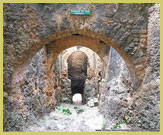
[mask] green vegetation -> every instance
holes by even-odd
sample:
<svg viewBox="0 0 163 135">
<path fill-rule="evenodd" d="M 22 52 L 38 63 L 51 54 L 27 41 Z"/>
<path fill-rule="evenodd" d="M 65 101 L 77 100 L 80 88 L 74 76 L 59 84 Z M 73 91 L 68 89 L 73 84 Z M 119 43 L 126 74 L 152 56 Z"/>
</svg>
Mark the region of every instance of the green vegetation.
<svg viewBox="0 0 163 135">
<path fill-rule="evenodd" d="M 77 114 L 81 114 L 80 113 L 84 112 L 84 109 L 81 109 L 77 107 L 74 107 L 75 111 L 76 109 Z"/>
<path fill-rule="evenodd" d="M 69 115 L 67 116 L 72 115 L 72 113 L 68 108 L 64 108 L 59 106 L 56 106 L 56 110 L 60 111 L 61 112 L 65 115 Z"/>
<path fill-rule="evenodd" d="M 112 127 L 111 126 L 111 130 L 118 129 L 116 128 L 121 128 L 121 124 L 126 123 L 128 123 L 126 122 L 130 119 L 129 118 L 118 122 Z M 100 131 L 105 131 L 107 127 L 107 124 L 105 123 Z"/>
<path fill-rule="evenodd" d="M 65 115 L 69 116 L 73 114 L 72 113 L 68 108 L 65 108 L 61 106 L 56 106 L 56 108 L 55 109 L 60 112 L 64 114 Z M 79 114 L 85 111 L 83 110 L 85 109 L 81 109 L 77 107 L 74 107 L 74 109 L 75 109 L 77 114 Z"/>
<path fill-rule="evenodd" d="M 130 118 L 123 120 L 116 123 L 111 129 L 113 130 L 114 129 L 121 128 L 121 124 L 126 123 L 127 123 L 127 122 L 129 119 Z"/>
</svg>

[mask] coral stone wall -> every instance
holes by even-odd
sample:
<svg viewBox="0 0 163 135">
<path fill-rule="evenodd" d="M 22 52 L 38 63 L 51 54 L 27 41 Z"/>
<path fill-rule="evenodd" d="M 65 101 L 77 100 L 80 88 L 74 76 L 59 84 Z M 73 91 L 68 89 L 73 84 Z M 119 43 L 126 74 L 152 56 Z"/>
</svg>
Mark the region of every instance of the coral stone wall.
<svg viewBox="0 0 163 135">
<path fill-rule="evenodd" d="M 72 80 L 81 80 L 79 79 L 83 80 L 81 79 L 85 80 L 87 77 L 87 71 L 88 57 L 84 52 L 80 51 L 76 51 L 74 52 L 69 56 L 67 60 L 68 66 L 68 78 Z"/>
<path fill-rule="evenodd" d="M 4 131 L 18 131 L 23 130 L 23 128 L 29 124 L 33 124 L 36 120 L 44 115 L 48 110 L 47 96 L 45 91 L 46 89 L 46 82 L 45 78 L 47 78 L 46 69 L 44 63 L 45 63 L 45 59 L 44 48 L 40 50 L 32 57 L 32 59 L 28 61 L 29 62 L 24 65 L 20 67 L 19 67 L 13 76 L 13 87 L 12 92 L 8 93 L 4 91 Z M 52 104 L 56 103 L 53 100 Z"/>
<path fill-rule="evenodd" d="M 107 105 L 110 105 L 112 109 L 108 110 L 108 114 L 105 109 L 103 112 L 107 119 L 118 110 L 116 115 L 112 117 L 114 122 L 125 117 L 132 118 L 128 124 L 137 130 L 159 130 L 159 62 L 159 15 L 159 4 L 141 4 L 136 3 L 126 4 L 110 3 L 106 4 L 91 4 L 87 3 L 83 4 L 79 3 L 73 4 L 48 4 L 44 3 L 24 4 L 7 3 L 3 5 L 4 41 L 3 73 L 4 103 L 4 131 L 23 131 L 23 126 L 27 126 L 45 113 L 54 110 L 55 105 L 61 100 L 55 95 L 62 95 L 55 90 L 59 82 L 55 78 L 53 65 L 58 55 L 65 49 L 78 45 L 87 47 L 96 52 L 104 63 L 103 71 L 106 71 L 106 74 L 102 74 L 103 79 L 100 84 L 101 92 L 100 99 L 102 102 L 100 105 L 101 109 L 107 108 Z M 69 14 L 69 10 L 82 9 L 91 11 L 91 16 L 74 16 Z M 110 69 L 114 59 L 111 54 L 107 56 L 111 46 L 118 54 L 115 53 L 121 66 L 115 65 L 118 70 Z M 131 82 L 132 86 L 130 90 L 130 85 L 126 88 L 126 84 Z M 122 76 L 128 79 L 123 80 Z M 122 59 L 118 59 L 120 55 Z M 116 76 L 112 78 L 112 74 Z M 112 103 L 112 99 L 116 100 Z M 122 72 L 126 73 L 127 77 Z M 109 65 L 105 64 L 107 61 Z"/>
<path fill-rule="evenodd" d="M 106 122 L 109 126 L 111 119 L 115 123 L 123 119 L 129 118 L 128 125 L 132 131 L 160 131 L 160 8 L 160 4 L 156 4 L 149 9 L 148 31 L 147 58 L 147 67 L 144 81 L 140 88 L 136 91 L 133 90 L 132 82 L 127 68 L 122 60 L 116 52 L 111 48 L 109 65 L 108 82 L 105 88 L 103 99 L 101 99 L 102 105 L 101 112 L 104 114 Z"/>
<path fill-rule="evenodd" d="M 81 51 L 85 53 L 88 57 L 87 70 L 86 79 L 84 83 L 84 95 L 86 102 L 91 97 L 95 97 L 99 93 L 98 88 L 99 79 L 100 79 L 98 74 L 99 74 L 100 71 L 103 71 L 103 67 L 105 62 L 103 64 L 99 56 L 94 52 L 88 48 L 81 46 L 74 46 L 76 47 L 72 47 L 65 50 L 58 56 L 54 64 L 54 77 L 55 87 L 54 85 L 57 103 L 59 101 L 63 102 L 67 102 L 71 103 L 72 94 L 71 87 L 71 81 L 72 80 L 68 79 L 68 61 L 67 61 L 71 54 L 76 51 Z M 109 49 L 107 50 L 109 51 Z M 108 53 L 109 56 L 109 52 Z M 105 71 L 104 72 L 105 74 Z"/>
<path fill-rule="evenodd" d="M 112 48 L 111 47 L 110 54 L 109 59 L 110 59 L 108 67 L 108 75 L 107 80 L 104 81 L 106 82 L 102 82 L 102 85 L 100 89 L 101 90 L 100 94 L 100 109 L 102 113 L 104 116 L 106 125 L 111 128 L 113 126 L 112 123 L 116 123 L 124 119 L 126 119 L 128 118 L 128 114 L 124 115 L 129 106 L 130 99 L 133 93 L 133 86 L 131 78 L 129 72 L 125 63 L 118 53 Z"/>
<path fill-rule="evenodd" d="M 144 73 L 146 66 L 146 50 L 148 15 L 148 9 L 151 4 L 95 4 L 40 4 L 11 4 L 4 4 L 4 71 L 4 90 L 9 92 L 11 85 L 12 75 L 19 65 L 23 63 L 28 59 L 32 57 L 37 51 L 45 45 L 55 41 L 57 39 L 65 37 L 72 36 L 77 34 L 99 39 L 101 43 L 105 43 L 115 48 L 125 61 L 132 75 L 132 78 L 135 83 L 135 88 L 144 78 Z M 78 16 L 70 16 L 69 11 L 74 9 L 84 9 L 89 10 L 93 13 L 89 16 L 84 17 Z"/>
<path fill-rule="evenodd" d="M 132 98 L 128 112 L 127 112 L 132 119 L 131 123 L 130 124 L 133 129 L 140 130 L 146 130 L 159 131 L 160 129 L 160 4 L 156 4 L 150 8 L 149 11 L 148 33 L 147 56 L 147 67 L 146 72 L 145 79 L 142 86 L 141 87 L 137 92 L 134 92 L 134 94 Z"/>
</svg>

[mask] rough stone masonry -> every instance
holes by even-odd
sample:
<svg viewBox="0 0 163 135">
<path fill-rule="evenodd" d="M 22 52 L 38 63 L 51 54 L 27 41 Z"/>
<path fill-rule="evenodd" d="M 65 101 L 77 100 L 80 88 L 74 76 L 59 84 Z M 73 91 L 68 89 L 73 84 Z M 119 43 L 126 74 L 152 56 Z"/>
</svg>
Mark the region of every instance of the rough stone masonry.
<svg viewBox="0 0 163 135">
<path fill-rule="evenodd" d="M 61 88 L 54 88 L 60 82 L 54 79 L 56 74 L 54 74 L 53 66 L 59 54 L 66 49 L 75 46 L 83 46 L 89 48 L 99 55 L 105 66 L 102 70 L 107 72 L 101 77 L 103 77 L 99 82 L 99 100 L 101 111 L 105 117 L 106 121 L 112 120 L 115 122 L 124 118 L 129 117 L 128 127 L 129 125 L 131 130 L 159 131 L 160 127 L 160 42 L 160 4 L 137 3 L 123 4 L 115 3 L 95 4 L 87 3 L 55 4 L 37 3 L 33 4 L 17 3 L 7 3 L 3 5 L 3 16 L 4 42 L 3 46 L 4 50 L 3 68 L 4 118 L 4 131 L 22 131 L 22 127 L 27 127 L 45 114 L 51 112 L 60 101 L 56 95 L 59 93 Z M 69 12 L 76 9 L 83 10 L 91 10 L 91 16 L 71 16 Z M 122 66 L 115 64 L 113 55 L 119 63 Z M 111 48 L 114 48 L 115 52 Z"/>
</svg>

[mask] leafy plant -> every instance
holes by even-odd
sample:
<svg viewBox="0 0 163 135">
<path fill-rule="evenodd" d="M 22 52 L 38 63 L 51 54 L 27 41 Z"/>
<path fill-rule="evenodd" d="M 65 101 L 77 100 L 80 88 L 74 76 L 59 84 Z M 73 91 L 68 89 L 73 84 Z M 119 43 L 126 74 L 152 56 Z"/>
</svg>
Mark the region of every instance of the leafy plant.
<svg viewBox="0 0 163 135">
<path fill-rule="evenodd" d="M 78 107 L 74 107 L 75 110 L 79 108 Z"/>
<path fill-rule="evenodd" d="M 123 120 L 116 123 L 111 129 L 121 128 L 121 124 L 126 123 L 127 123 L 127 122 L 129 119 L 130 118 Z"/>
<path fill-rule="evenodd" d="M 69 115 L 68 116 L 72 114 L 72 113 L 68 108 L 64 108 L 59 106 L 56 106 L 56 110 L 57 110 L 61 112 L 65 115 Z"/>
<path fill-rule="evenodd" d="M 74 107 L 75 111 L 76 109 L 77 114 L 81 114 L 80 113 L 84 112 L 84 109 L 81 109 L 77 107 Z"/>
</svg>

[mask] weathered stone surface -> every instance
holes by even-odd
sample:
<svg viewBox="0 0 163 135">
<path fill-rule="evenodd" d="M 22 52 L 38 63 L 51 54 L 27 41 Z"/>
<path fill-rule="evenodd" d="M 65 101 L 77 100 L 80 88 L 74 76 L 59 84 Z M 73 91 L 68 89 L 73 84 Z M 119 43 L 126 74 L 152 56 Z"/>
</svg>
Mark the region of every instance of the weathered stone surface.
<svg viewBox="0 0 163 135">
<path fill-rule="evenodd" d="M 104 64 L 99 80 L 95 68 L 93 69 L 95 75 L 89 75 L 87 88 L 90 92 L 89 96 L 99 94 L 99 106 L 106 119 L 116 122 L 122 118 L 129 117 L 131 118 L 129 125 L 134 127 L 130 129 L 147 130 L 159 130 L 159 100 L 160 62 L 159 41 L 160 37 L 159 32 L 159 4 L 133 4 L 119 4 L 115 3 L 101 4 L 83 4 L 79 3 L 73 4 L 14 4 L 5 3 L 4 6 L 4 62 L 3 70 L 4 78 L 3 84 L 4 92 L 4 131 L 22 131 L 23 125 L 28 127 L 29 124 L 35 122 L 37 118 L 54 109 L 55 105 L 59 103 L 62 99 L 62 90 L 63 92 L 63 99 L 68 100 L 66 96 L 70 89 L 70 82 L 66 79 L 66 75 L 60 76 L 61 63 L 57 62 L 56 66 L 52 67 L 59 53 L 66 49 L 77 45 L 87 47 L 91 49 L 99 55 Z M 87 9 L 93 13 L 89 16 L 73 16 L 69 15 L 69 11 L 75 9 Z M 111 57 L 107 56 L 111 45 L 119 54 L 111 52 Z M 123 57 L 124 63 L 120 57 Z M 67 86 L 66 88 L 61 86 Z"/>
<path fill-rule="evenodd" d="M 19 73 L 13 75 L 13 87 L 14 87 L 11 93 L 8 97 L 4 98 L 4 111 L 5 115 L 4 116 L 4 125 L 6 125 L 4 129 L 4 130 L 9 131 L 11 130 L 16 131 L 22 130 L 23 126 L 27 125 L 31 123 L 35 122 L 36 119 L 42 116 L 47 111 L 46 108 L 46 96 L 44 92 L 45 82 L 44 77 L 46 76 L 45 71 L 46 71 L 44 66 L 43 65 L 43 64 L 45 60 L 44 56 L 43 49 L 34 55 L 34 56 L 28 63 L 28 65 L 24 67 L 20 67 L 21 69 Z M 11 125 L 12 124 L 11 128 L 9 125 Z M 6 109 L 9 108 L 10 110 Z M 10 104 L 10 105 L 7 104 L 11 103 Z"/>
<path fill-rule="evenodd" d="M 88 106 L 90 107 L 94 107 L 94 103 L 93 99 L 90 99 L 87 103 Z"/>
<path fill-rule="evenodd" d="M 72 100 L 72 96 L 71 85 L 71 80 L 67 79 L 61 79 L 61 88 L 62 100 L 60 101 L 65 102 L 69 102 L 70 104 Z"/>
<path fill-rule="evenodd" d="M 136 35 L 137 36 L 141 35 L 147 27 L 148 7 L 152 4 L 103 4 L 99 6 L 98 4 L 91 4 L 87 3 L 83 8 L 83 4 L 44 4 L 4 4 L 4 57 L 4 77 L 6 81 L 4 83 L 4 90 L 8 91 L 11 87 L 10 81 L 11 81 L 13 72 L 19 65 L 23 63 L 28 59 L 32 57 L 37 51 L 45 45 L 49 44 L 57 39 L 61 39 L 66 37 L 79 35 L 83 35 L 97 39 L 106 44 L 113 46 L 120 54 L 126 62 L 135 79 L 135 81 L 139 81 L 139 77 L 136 72 L 137 72 L 132 65 L 133 64 L 127 57 L 133 58 L 134 62 L 137 58 L 134 57 L 134 47 L 127 47 L 133 42 L 134 45 L 139 44 L 139 40 L 134 40 Z M 77 9 L 86 9 L 92 12 L 91 16 L 69 16 L 69 10 Z M 143 53 L 145 56 L 146 52 L 144 49 Z M 143 65 L 145 66 L 145 61 L 142 61 Z M 124 48 L 128 48 L 126 52 Z M 138 59 L 143 59 L 141 57 Z M 61 31 L 66 30 L 63 32 Z M 118 47 L 121 46 L 121 48 Z"/>
<path fill-rule="evenodd" d="M 96 97 L 97 93 L 97 89 L 96 91 L 97 88 L 95 87 L 97 82 L 95 82 L 95 78 L 91 78 L 93 79 L 87 79 L 85 82 L 84 92 L 84 96 L 87 102 L 88 100 L 87 99 L 91 97 L 91 98 Z"/>
<path fill-rule="evenodd" d="M 77 93 L 80 93 L 82 96 L 82 101 L 84 101 L 84 95 L 83 97 L 84 93 L 85 81 L 87 77 L 87 66 L 88 58 L 86 54 L 84 52 L 80 51 L 76 51 L 74 52 L 69 56 L 67 60 L 68 66 L 68 77 L 71 81 L 71 86 L 72 96 Z"/>
<path fill-rule="evenodd" d="M 151 7 L 149 10 L 149 14 L 150 14 L 149 18 L 148 31 L 148 41 L 147 48 L 148 46 L 147 53 L 147 62 L 148 66 L 147 71 L 144 82 L 149 82 L 157 78 L 158 80 L 160 77 L 160 17 L 159 4 L 155 4 L 155 6 Z"/>
<path fill-rule="evenodd" d="M 94 105 L 97 106 L 98 106 L 98 98 L 94 98 L 93 101 L 94 101 Z"/>
<path fill-rule="evenodd" d="M 156 131 L 160 130 L 160 93 L 160 89 L 159 84 L 160 86 L 159 80 L 155 80 L 157 81 L 152 81 L 149 83 L 145 84 L 141 87 L 141 91 L 135 94 L 132 100 L 129 105 L 129 107 L 125 113 L 125 114 L 131 118 L 131 120 L 129 123 L 130 127 L 131 125 L 131 130 L 146 130 Z"/>
<path fill-rule="evenodd" d="M 100 71 L 102 70 L 102 66 L 103 64 L 100 59 L 100 58 L 96 53 L 89 49 L 85 47 L 80 46 L 76 46 L 65 50 L 58 56 L 53 66 L 54 78 L 55 97 L 55 98 L 57 101 L 58 104 L 60 101 L 69 102 L 70 104 L 72 96 L 71 87 L 71 80 L 68 79 L 68 65 L 67 60 L 72 53 L 76 51 L 81 51 L 85 53 L 90 57 L 88 57 L 87 70 L 87 78 L 85 83 L 84 92 L 84 97 L 87 102 L 89 97 L 93 97 L 97 95 L 98 91 L 98 86 L 99 76 L 97 76 L 99 72 Z M 106 62 L 103 63 L 107 63 L 107 60 Z M 108 55 L 107 52 L 106 55 Z M 109 49 L 108 50 L 109 52 Z"/>
<path fill-rule="evenodd" d="M 117 52 L 112 48 L 111 47 L 110 56 L 110 62 L 108 67 L 109 69 L 108 77 L 108 81 L 106 81 L 107 85 L 103 88 L 103 91 L 101 91 L 100 102 L 100 109 L 102 113 L 103 113 L 105 118 L 105 122 L 108 124 L 109 124 L 111 120 L 114 124 L 115 123 L 121 120 L 124 112 L 127 109 L 128 105 L 128 100 L 132 94 L 133 92 L 131 79 L 129 75 L 129 71 L 128 71 L 126 66 L 124 62 Z M 102 90 L 101 88 L 100 90 Z"/>
<path fill-rule="evenodd" d="M 87 66 L 88 58 L 86 54 L 84 52 L 80 51 L 76 51 L 72 53 L 69 57 L 67 61 L 68 65 L 68 78 L 72 80 L 85 80 L 87 76 Z"/>
<path fill-rule="evenodd" d="M 156 131 L 160 130 L 160 72 L 159 68 L 160 64 L 160 38 L 159 34 L 160 32 L 160 28 L 159 4 L 155 4 L 154 6 L 150 8 L 149 13 L 150 13 L 148 27 L 148 44 L 147 49 L 148 55 L 147 68 L 146 72 L 145 79 L 141 87 L 137 91 L 133 91 L 132 86 L 131 79 L 127 76 L 129 75 L 126 66 L 123 70 L 124 65 L 121 59 L 117 58 L 119 57 L 115 52 L 113 53 L 111 52 L 110 68 L 109 73 L 109 79 L 111 79 L 107 85 L 109 89 L 106 91 L 107 95 L 105 96 L 104 105 L 101 111 L 105 114 L 106 119 L 110 120 L 110 119 L 116 122 L 124 118 L 130 118 L 129 125 L 131 130 L 145 131 L 149 130 Z M 135 67 L 140 69 L 144 66 L 139 65 Z"/>
<path fill-rule="evenodd" d="M 130 124 L 132 129 L 141 130 L 149 130 L 156 131 L 160 130 L 160 8 L 160 4 L 156 4 L 150 8 L 149 11 L 148 34 L 147 55 L 147 68 L 144 81 L 141 88 L 140 88 L 138 92 L 135 92 L 131 103 L 126 114 L 128 114 L 131 118 Z"/>
</svg>

